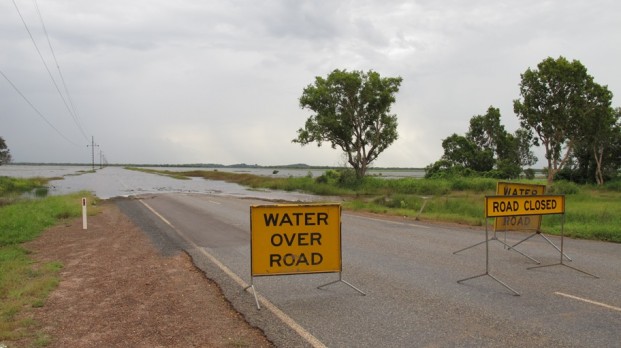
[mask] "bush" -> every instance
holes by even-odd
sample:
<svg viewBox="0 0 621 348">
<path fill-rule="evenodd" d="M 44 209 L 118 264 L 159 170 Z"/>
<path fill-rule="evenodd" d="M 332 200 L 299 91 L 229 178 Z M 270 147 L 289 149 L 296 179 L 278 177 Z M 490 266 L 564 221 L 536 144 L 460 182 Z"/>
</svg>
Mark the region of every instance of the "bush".
<svg viewBox="0 0 621 348">
<path fill-rule="evenodd" d="M 528 168 L 524 170 L 524 174 L 525 178 L 529 180 L 533 180 L 535 177 L 535 170 L 531 168 Z"/>
<path fill-rule="evenodd" d="M 340 175 L 339 178 L 338 183 L 340 187 L 349 188 L 355 188 L 359 186 L 362 182 L 363 180 L 358 178 L 356 175 L 355 171 L 352 169 L 343 169 L 339 171 Z"/>
<path fill-rule="evenodd" d="M 471 177 L 473 178 L 455 178 L 450 181 L 450 189 L 454 191 L 469 191 L 478 192 L 495 191 L 497 182 L 495 179 L 489 178 Z"/>
<path fill-rule="evenodd" d="M 330 169 L 325 172 L 320 176 L 315 179 L 315 183 L 334 185 L 344 188 L 350 188 L 350 189 L 358 187 L 362 182 L 362 180 L 357 178 L 354 170 L 350 169 L 342 169 L 334 170 Z"/>
<path fill-rule="evenodd" d="M 605 183 L 604 186 L 605 189 L 610 191 L 621 192 L 621 180 L 617 179 L 618 180 L 610 181 Z"/>
<path fill-rule="evenodd" d="M 575 194 L 579 193 L 580 189 L 578 185 L 576 183 L 568 181 L 562 180 L 553 183 L 552 187 L 548 188 L 548 193 L 557 194 Z"/>
<path fill-rule="evenodd" d="M 458 191 L 464 191 L 468 189 L 469 185 L 469 181 L 463 178 L 456 178 L 452 180 L 451 185 L 451 190 Z"/>
<path fill-rule="evenodd" d="M 317 183 L 334 185 L 335 184 L 339 181 L 340 175 L 338 171 L 330 169 L 326 171 L 320 176 L 315 179 Z"/>
</svg>

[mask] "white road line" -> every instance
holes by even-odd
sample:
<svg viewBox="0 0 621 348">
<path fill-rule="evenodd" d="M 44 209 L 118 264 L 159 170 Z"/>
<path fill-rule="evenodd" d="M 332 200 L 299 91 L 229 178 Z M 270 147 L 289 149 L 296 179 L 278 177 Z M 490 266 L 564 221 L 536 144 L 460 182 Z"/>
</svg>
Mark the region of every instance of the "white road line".
<svg viewBox="0 0 621 348">
<path fill-rule="evenodd" d="M 563 293 L 561 292 L 554 292 L 554 294 L 573 299 L 599 306 L 609 309 L 617 311 L 621 311 L 621 308 L 610 305 L 603 303 L 572 295 Z"/>
<path fill-rule="evenodd" d="M 249 285 L 245 281 L 203 248 L 197 245 L 187 237 L 184 233 L 179 230 L 153 208 L 142 200 L 138 200 L 142 204 L 165 223 L 178 233 L 187 243 L 200 252 L 212 262 L 234 281 L 244 289 L 248 289 Z M 310 344 L 314 347 L 321 348 L 327 347 L 309 332 L 306 330 L 267 299 L 259 294 L 257 294 L 257 297 L 262 306 L 269 310 L 285 324 L 297 333 Z"/>
</svg>

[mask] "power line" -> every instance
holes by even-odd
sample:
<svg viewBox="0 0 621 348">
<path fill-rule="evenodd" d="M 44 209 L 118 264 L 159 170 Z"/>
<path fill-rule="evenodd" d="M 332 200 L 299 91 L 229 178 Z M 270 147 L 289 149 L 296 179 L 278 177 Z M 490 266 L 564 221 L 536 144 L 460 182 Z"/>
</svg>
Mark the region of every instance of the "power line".
<svg viewBox="0 0 621 348">
<path fill-rule="evenodd" d="M 70 140 L 62 133 L 43 115 L 26 97 L 16 86 L 0 69 L 0 75 L 2 75 L 13 88 L 40 117 L 53 129 L 63 138 L 68 142 L 76 146 L 80 146 Z"/>
<path fill-rule="evenodd" d="M 68 100 L 70 105 L 73 112 L 72 115 L 76 124 L 81 132 L 85 139 L 87 139 L 86 134 L 80 122 L 78 113 L 73 102 L 65 81 L 65 80 L 59 65 L 53 48 L 50 40 L 49 35 L 41 14 L 37 1 L 33 0 L 39 18 L 41 23 L 42 28 L 44 32 L 53 58 L 57 69 Z"/>
<path fill-rule="evenodd" d="M 15 0 L 12 1 L 21 20 L 43 64 L 48 73 L 48 74 L 60 97 L 79 130 L 87 141 L 88 139 L 77 122 L 76 117 L 73 113 L 54 78 L 39 48 L 20 11 Z"/>
</svg>

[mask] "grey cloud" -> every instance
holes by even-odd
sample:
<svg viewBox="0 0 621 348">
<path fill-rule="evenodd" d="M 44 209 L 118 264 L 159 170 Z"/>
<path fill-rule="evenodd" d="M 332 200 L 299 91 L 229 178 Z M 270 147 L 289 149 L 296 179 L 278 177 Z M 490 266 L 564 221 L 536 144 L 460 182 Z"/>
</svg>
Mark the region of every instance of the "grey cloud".
<svg viewBox="0 0 621 348">
<path fill-rule="evenodd" d="M 224 162 L 340 164 L 340 154 L 327 148 L 301 147 L 290 142 L 309 114 L 299 108 L 298 99 L 305 85 L 337 68 L 364 70 L 373 69 L 387 76 L 401 76 L 405 79 L 393 110 L 400 120 L 400 139 L 378 160 L 377 165 L 424 166 L 441 156 L 441 140 L 454 132 L 465 133 L 470 116 L 483 113 L 490 104 L 500 108 L 508 129 L 516 125 L 510 102 L 517 97 L 519 74 L 548 56 L 564 55 L 583 62 L 599 83 L 606 84 L 618 96 L 621 83 L 618 62 L 621 57 L 621 24 L 616 17 L 621 8 L 617 1 L 556 0 L 544 1 L 411 1 L 387 0 L 331 1 L 247 0 L 211 1 L 104 1 L 51 0 L 38 2 L 57 56 L 86 130 L 94 135 L 111 162 Z M 88 161 L 90 153 L 62 106 L 10 1 L 0 3 L 0 68 L 58 128 L 80 146 L 68 144 L 41 121 L 0 76 L 0 135 L 7 140 L 16 161 Z M 50 56 L 31 1 L 19 0 L 18 4 L 47 60 Z"/>
</svg>

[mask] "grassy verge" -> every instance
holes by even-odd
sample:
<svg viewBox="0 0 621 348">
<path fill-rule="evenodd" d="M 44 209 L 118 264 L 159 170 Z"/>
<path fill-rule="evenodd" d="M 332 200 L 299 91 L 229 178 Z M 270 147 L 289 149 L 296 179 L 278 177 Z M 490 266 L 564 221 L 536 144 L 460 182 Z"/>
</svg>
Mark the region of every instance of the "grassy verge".
<svg viewBox="0 0 621 348">
<path fill-rule="evenodd" d="M 187 176 L 178 174 L 178 172 L 163 170 L 156 170 L 144 168 L 130 167 L 124 167 L 124 169 L 136 171 L 139 171 L 153 174 L 166 176 L 171 177 L 176 179 L 187 180 L 188 178 Z"/>
<path fill-rule="evenodd" d="M 290 191 L 298 191 L 327 196 L 342 196 L 345 200 L 342 206 L 346 209 L 409 217 L 417 219 L 450 222 L 476 226 L 484 226 L 484 196 L 495 194 L 497 180 L 484 178 L 420 179 L 415 178 L 385 179 L 374 177 L 367 177 L 360 181 L 355 180 L 347 171 L 328 170 L 322 176 L 314 178 L 309 175 L 305 177 L 278 178 L 259 176 L 245 173 L 241 174 L 214 170 L 200 170 L 180 172 L 159 171 L 150 169 L 145 171 L 168 175 L 173 173 L 177 176 L 200 177 L 211 180 L 221 180 L 235 183 L 254 188 L 263 188 Z M 621 182 L 610 182 L 603 188 L 558 181 L 548 192 L 566 195 L 566 215 L 543 216 L 542 231 L 551 234 L 560 234 L 562 227 L 565 235 L 572 237 L 617 242 L 621 244 Z M 535 184 L 545 184 L 540 180 L 521 180 L 520 182 Z"/>
<path fill-rule="evenodd" d="M 32 339 L 35 345 L 45 345 L 47 338 L 36 331 L 36 324 L 27 313 L 29 308 L 43 306 L 48 295 L 59 284 L 58 272 L 63 266 L 57 262 L 36 265 L 29 256 L 29 252 L 22 247 L 22 243 L 35 239 L 45 229 L 65 219 L 79 217 L 81 213 L 81 197 L 88 196 L 90 202 L 94 199 L 87 193 L 31 199 L 18 198 L 18 193 L 28 192 L 39 187 L 45 183 L 45 179 L 14 179 L 5 177 L 0 179 L 4 188 L 0 195 L 5 203 L 0 208 L 0 342 L 18 340 L 26 337 Z"/>
<path fill-rule="evenodd" d="M 23 195 L 28 194 L 34 197 L 39 197 L 47 195 L 48 190 L 47 185 L 50 179 L 42 178 L 38 177 L 25 179 L 21 178 L 13 178 L 4 176 L 0 176 L 0 206 L 6 205 L 20 199 Z"/>
</svg>

